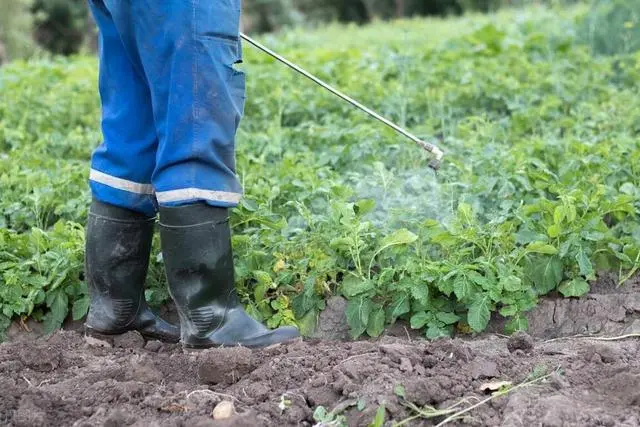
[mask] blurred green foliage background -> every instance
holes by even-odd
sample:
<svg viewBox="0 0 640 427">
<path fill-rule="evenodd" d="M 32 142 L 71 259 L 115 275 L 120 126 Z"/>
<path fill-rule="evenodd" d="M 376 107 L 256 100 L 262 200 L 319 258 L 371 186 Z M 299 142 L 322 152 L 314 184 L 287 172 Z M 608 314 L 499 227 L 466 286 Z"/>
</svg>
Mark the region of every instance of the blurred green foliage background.
<svg viewBox="0 0 640 427">
<path fill-rule="evenodd" d="M 487 13 L 506 7 L 529 7 L 537 4 L 547 6 L 564 6 L 579 3 L 590 5 L 591 10 L 583 26 L 583 37 L 588 38 L 598 53 L 610 53 L 624 47 L 630 48 L 640 43 L 637 27 L 634 32 L 622 31 L 623 24 L 639 14 L 640 4 L 637 0 L 429 0 L 243 0 L 243 29 L 248 32 L 272 32 L 295 26 L 316 27 L 333 22 L 346 22 L 361 25 L 372 21 L 421 16 L 445 16 L 469 13 Z M 96 50 L 96 31 L 87 8 L 87 0 L 0 0 L 0 64 L 13 59 L 30 57 L 34 55 L 51 53 L 67 55 L 83 51 Z"/>
</svg>

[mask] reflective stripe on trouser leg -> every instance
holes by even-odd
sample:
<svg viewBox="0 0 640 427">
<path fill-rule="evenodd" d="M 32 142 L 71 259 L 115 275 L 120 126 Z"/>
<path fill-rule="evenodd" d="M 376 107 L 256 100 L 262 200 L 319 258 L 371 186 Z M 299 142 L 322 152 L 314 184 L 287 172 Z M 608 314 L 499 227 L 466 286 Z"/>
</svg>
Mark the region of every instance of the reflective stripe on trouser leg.
<svg viewBox="0 0 640 427">
<path fill-rule="evenodd" d="M 135 52 L 123 43 L 112 15 L 102 0 L 89 0 L 90 7 L 99 30 L 99 52 L 100 56 L 99 87 L 102 109 L 102 123 L 103 142 L 94 152 L 92 156 L 90 178 L 90 187 L 95 198 L 103 202 L 140 212 L 149 216 L 155 216 L 157 208 L 151 181 L 154 168 L 158 141 L 153 116 L 150 93 L 141 64 L 136 59 Z"/>
<path fill-rule="evenodd" d="M 241 47 L 239 38 L 240 0 L 211 1 L 207 0 L 178 1 L 172 0 L 161 2 L 147 0 L 131 1 L 105 0 L 126 44 L 135 44 L 152 93 L 154 116 L 159 143 L 152 180 L 158 202 L 163 205 L 177 205 L 201 201 L 217 206 L 232 207 L 238 204 L 242 190 L 235 173 L 235 135 L 243 113 L 245 92 L 245 76 L 232 66 L 241 60 Z"/>
</svg>

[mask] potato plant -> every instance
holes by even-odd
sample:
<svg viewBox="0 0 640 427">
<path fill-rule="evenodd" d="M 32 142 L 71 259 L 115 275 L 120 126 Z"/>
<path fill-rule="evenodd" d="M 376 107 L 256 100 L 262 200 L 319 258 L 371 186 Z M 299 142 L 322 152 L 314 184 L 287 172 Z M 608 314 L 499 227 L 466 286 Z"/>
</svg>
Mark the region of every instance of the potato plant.
<svg viewBox="0 0 640 427">
<path fill-rule="evenodd" d="M 444 21 L 414 20 L 361 28 L 330 27 L 314 33 L 288 32 L 264 41 L 368 105 L 427 139 L 435 139 L 446 152 L 443 170 L 436 176 L 426 167 L 428 157 L 410 142 L 247 46 L 243 68 L 249 76 L 246 115 L 238 135 L 237 171 L 247 193 L 232 217 L 237 284 L 250 313 L 271 325 L 298 324 L 306 335 L 312 331 L 328 297 L 339 295 L 348 300 L 346 316 L 353 336 L 378 336 L 392 323 L 402 319 L 429 338 L 484 331 L 492 315 L 508 317 L 507 332 L 528 328 L 525 314 L 545 295 L 580 297 L 589 291 L 590 282 L 600 270 L 618 272 L 621 284 L 640 267 L 640 227 L 637 220 L 640 190 L 640 96 L 640 53 L 631 51 L 598 57 L 578 33 L 583 10 L 536 9 Z M 100 140 L 96 60 L 87 56 L 15 62 L 0 69 L 0 330 L 14 319 L 30 317 L 46 322 L 47 330 L 57 329 L 68 315 L 80 320 L 89 304 L 83 274 L 83 229 L 89 198 L 87 179 L 90 153 Z M 155 306 L 167 301 L 159 243 L 155 241 L 146 297 Z"/>
</svg>

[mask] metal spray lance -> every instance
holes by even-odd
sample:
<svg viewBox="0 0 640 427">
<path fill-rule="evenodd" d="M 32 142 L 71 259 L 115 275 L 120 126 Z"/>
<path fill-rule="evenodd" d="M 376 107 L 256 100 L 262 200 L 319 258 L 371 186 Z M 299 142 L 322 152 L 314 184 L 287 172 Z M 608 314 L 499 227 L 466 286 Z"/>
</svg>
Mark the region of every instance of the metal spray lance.
<svg viewBox="0 0 640 427">
<path fill-rule="evenodd" d="M 306 71 L 299 66 L 291 62 L 243 33 L 239 35 L 249 43 L 301 74 L 335 95 L 359 109 L 365 112 L 377 120 L 385 124 L 414 142 L 423 149 L 433 154 L 434 158 L 429 163 L 429 167 L 436 171 L 439 169 L 444 153 L 437 147 L 420 139 L 401 127 L 387 119 L 331 86 L 317 77 Z"/>
</svg>

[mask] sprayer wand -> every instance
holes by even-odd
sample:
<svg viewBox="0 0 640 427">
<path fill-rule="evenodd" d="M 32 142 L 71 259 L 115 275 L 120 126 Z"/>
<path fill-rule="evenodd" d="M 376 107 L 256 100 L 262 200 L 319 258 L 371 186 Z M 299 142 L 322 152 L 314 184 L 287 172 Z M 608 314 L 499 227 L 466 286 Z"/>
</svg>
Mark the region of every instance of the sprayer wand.
<svg viewBox="0 0 640 427">
<path fill-rule="evenodd" d="M 243 33 L 239 33 L 242 38 L 257 48 L 296 71 L 357 108 L 365 112 L 377 120 L 385 124 L 414 142 L 423 149 L 433 154 L 435 158 L 429 162 L 429 167 L 436 171 L 439 169 L 444 153 L 434 145 L 423 141 L 406 130 L 380 115 L 348 96 L 339 91 L 310 73 L 299 67 Z"/>
</svg>

